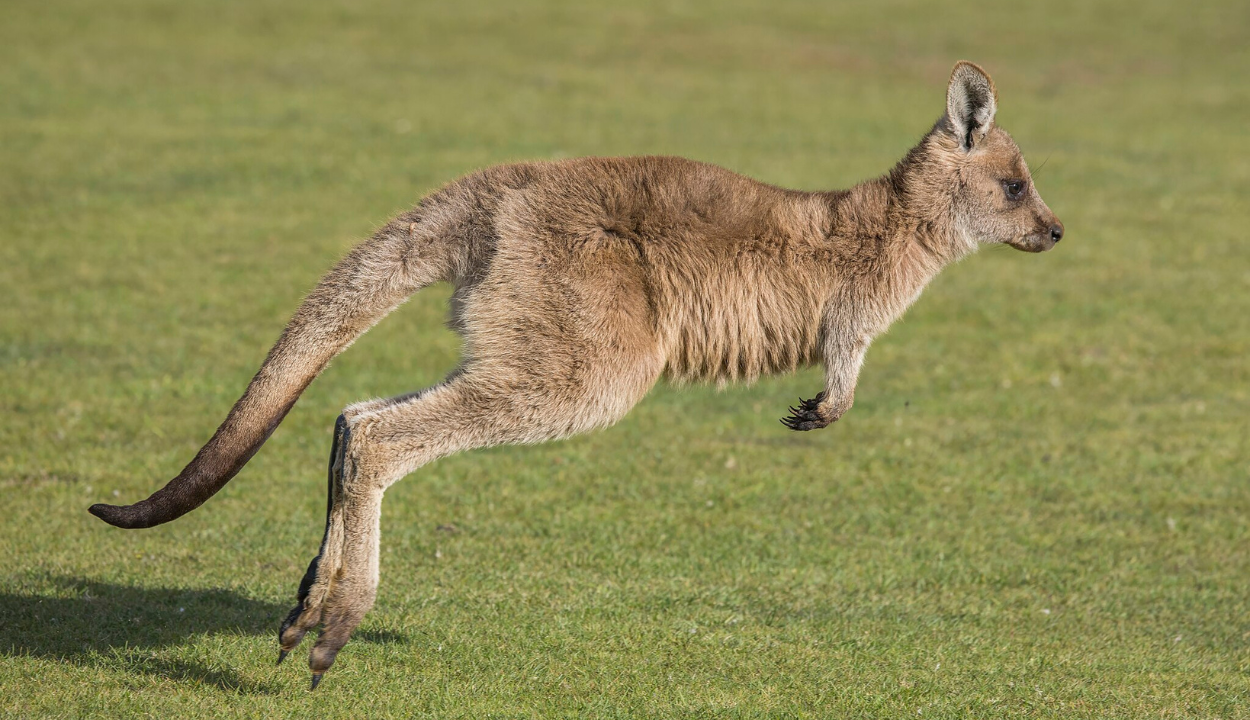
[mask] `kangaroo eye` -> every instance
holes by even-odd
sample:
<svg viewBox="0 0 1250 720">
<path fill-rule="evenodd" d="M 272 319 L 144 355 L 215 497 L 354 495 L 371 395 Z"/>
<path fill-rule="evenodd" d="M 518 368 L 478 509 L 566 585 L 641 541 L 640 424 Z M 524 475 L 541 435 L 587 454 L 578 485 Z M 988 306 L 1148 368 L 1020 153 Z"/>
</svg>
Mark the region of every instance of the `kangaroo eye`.
<svg viewBox="0 0 1250 720">
<path fill-rule="evenodd" d="M 1019 200 L 1025 190 L 1025 182 L 1021 180 L 1008 180 L 1003 182 L 1004 188 L 1009 199 L 1014 200 Z"/>
</svg>

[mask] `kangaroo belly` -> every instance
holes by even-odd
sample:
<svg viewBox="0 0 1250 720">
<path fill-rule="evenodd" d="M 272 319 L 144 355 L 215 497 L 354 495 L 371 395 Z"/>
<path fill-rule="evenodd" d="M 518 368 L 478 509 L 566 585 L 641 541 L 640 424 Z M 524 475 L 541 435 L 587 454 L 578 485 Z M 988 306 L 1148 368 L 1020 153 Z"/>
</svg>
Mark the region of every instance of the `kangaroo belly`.
<svg viewBox="0 0 1250 720">
<path fill-rule="evenodd" d="M 804 288 L 772 282 L 753 273 L 743 273 L 733 277 L 719 276 L 678 293 L 663 315 L 662 322 L 667 351 L 666 377 L 679 382 L 690 381 L 713 382 L 720 384 L 755 381 L 759 376 L 787 372 L 812 363 L 817 355 L 820 313 L 820 301 Z"/>
</svg>

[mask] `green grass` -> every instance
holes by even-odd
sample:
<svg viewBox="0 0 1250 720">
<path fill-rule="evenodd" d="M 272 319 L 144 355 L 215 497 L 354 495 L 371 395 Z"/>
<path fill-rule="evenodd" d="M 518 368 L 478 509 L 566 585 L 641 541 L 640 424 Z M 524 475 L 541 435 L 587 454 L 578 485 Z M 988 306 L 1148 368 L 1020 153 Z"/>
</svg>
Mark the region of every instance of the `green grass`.
<svg viewBox="0 0 1250 720">
<path fill-rule="evenodd" d="M 5 3 L 0 24 L 0 708 L 0 716 L 885 717 L 1250 718 L 1250 241 L 1250 8 L 1243 2 L 971 3 L 493 3 L 59 2 Z M 947 270 L 869 355 L 852 413 L 826 432 L 791 434 L 777 422 L 787 404 L 820 388 L 819 370 L 726 391 L 659 387 L 615 429 L 545 446 L 485 450 L 440 461 L 392 488 L 384 505 L 382 583 L 376 607 L 315 695 L 301 659 L 275 669 L 276 628 L 320 539 L 328 432 L 342 405 L 433 384 L 457 361 L 457 339 L 442 327 L 446 288 L 422 293 L 333 364 L 239 478 L 200 511 L 154 531 L 121 532 L 86 515 L 89 503 L 140 499 L 178 471 L 221 420 L 306 290 L 354 242 L 440 184 L 476 168 L 510 160 L 598 154 L 680 153 L 794 188 L 840 188 L 887 170 L 942 112 L 945 75 L 959 57 L 984 63 L 1000 87 L 1000 118 L 1040 171 L 1037 185 L 1069 230 L 1058 251 L 1037 257 L 995 248 Z"/>
</svg>

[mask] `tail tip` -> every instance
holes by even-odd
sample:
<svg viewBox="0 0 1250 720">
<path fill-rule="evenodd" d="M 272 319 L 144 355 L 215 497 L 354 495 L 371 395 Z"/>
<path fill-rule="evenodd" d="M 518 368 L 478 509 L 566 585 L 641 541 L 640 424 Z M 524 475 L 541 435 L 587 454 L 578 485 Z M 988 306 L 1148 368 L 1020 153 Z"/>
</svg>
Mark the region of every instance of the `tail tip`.
<svg viewBox="0 0 1250 720">
<path fill-rule="evenodd" d="M 88 512 L 112 526 L 128 529 L 145 526 L 136 522 L 133 506 L 118 506 L 98 503 L 88 507 Z"/>
</svg>

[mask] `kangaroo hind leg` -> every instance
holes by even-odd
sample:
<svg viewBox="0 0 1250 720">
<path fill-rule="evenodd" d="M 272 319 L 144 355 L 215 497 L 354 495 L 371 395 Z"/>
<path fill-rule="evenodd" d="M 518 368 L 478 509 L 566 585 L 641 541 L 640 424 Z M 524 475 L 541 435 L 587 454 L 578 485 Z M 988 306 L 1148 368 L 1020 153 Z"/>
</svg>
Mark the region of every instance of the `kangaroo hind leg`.
<svg viewBox="0 0 1250 720">
<path fill-rule="evenodd" d="M 500 252 L 491 260 L 491 275 L 466 291 L 463 307 L 466 359 L 460 372 L 428 391 L 359 409 L 349 408 L 331 488 L 334 492 L 323 549 L 299 613 L 283 638 L 284 649 L 319 622 L 323 627 L 309 657 L 315 683 L 326 671 L 374 602 L 378 580 L 380 513 L 385 488 L 430 461 L 460 451 L 502 444 L 532 443 L 568 436 L 614 423 L 645 395 L 663 370 L 666 358 L 655 330 L 644 278 L 629 261 L 631 249 L 608 245 L 596 254 L 597 262 L 571 263 L 561 278 L 562 293 L 552 296 L 549 284 L 536 280 L 526 264 L 526 246 Z"/>
<path fill-rule="evenodd" d="M 340 414 L 335 424 L 329 462 L 327 488 L 327 503 L 325 529 L 319 551 L 310 563 L 300 583 L 297 593 L 297 605 L 291 609 L 279 628 L 279 640 L 280 648 L 277 664 L 281 664 L 291 650 L 295 649 L 309 630 L 320 621 L 319 602 L 314 609 L 305 606 L 316 578 L 320 562 L 326 551 L 331 527 L 331 517 L 341 477 L 343 458 L 342 451 L 346 444 L 347 426 L 346 414 Z"/>
<path fill-rule="evenodd" d="M 373 404 L 365 409 L 350 408 L 336 428 L 336 442 L 330 465 L 330 500 L 323 546 L 300 585 L 300 602 L 284 621 L 280 636 L 280 658 L 296 647 L 307 632 L 319 624 L 323 627 L 309 658 L 315 686 L 374 602 L 379 576 L 379 547 L 381 504 L 385 488 L 422 465 L 457 451 L 492 445 L 536 441 L 562 435 L 567 422 L 552 423 L 534 419 L 514 405 L 514 394 L 493 389 L 464 374 L 422 393 Z"/>
</svg>

